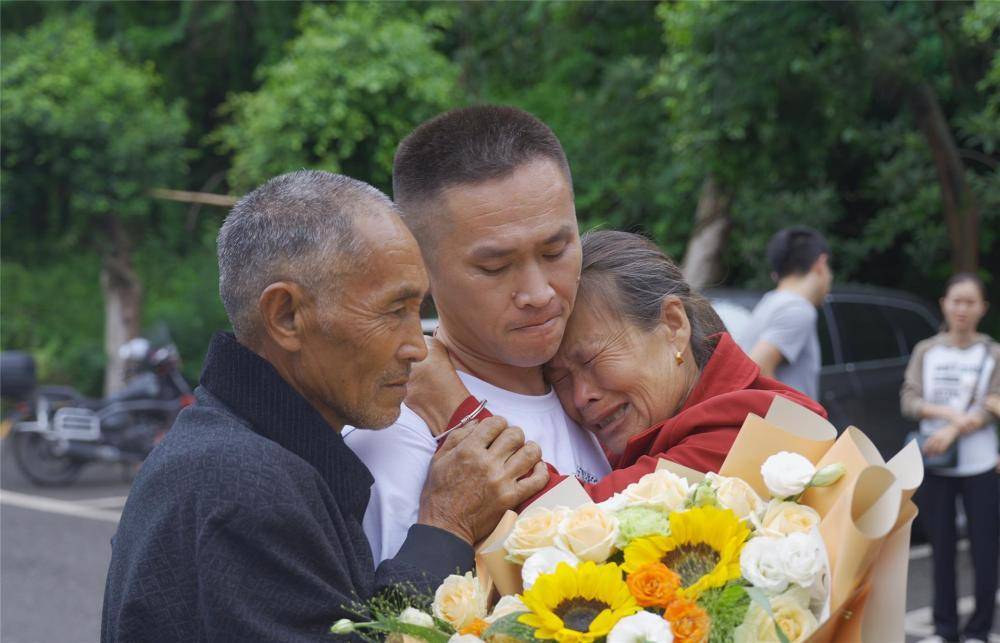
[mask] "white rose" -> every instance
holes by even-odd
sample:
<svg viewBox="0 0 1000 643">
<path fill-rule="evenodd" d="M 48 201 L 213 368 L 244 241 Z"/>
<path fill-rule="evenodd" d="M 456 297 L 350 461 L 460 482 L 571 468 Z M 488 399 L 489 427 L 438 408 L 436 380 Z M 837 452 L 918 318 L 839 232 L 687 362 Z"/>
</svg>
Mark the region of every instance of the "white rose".
<svg viewBox="0 0 1000 643">
<path fill-rule="evenodd" d="M 433 619 L 429 614 L 415 608 L 409 607 L 400 612 L 399 621 L 407 624 L 430 628 L 434 628 L 435 626 Z"/>
<path fill-rule="evenodd" d="M 621 493 L 616 493 L 612 496 L 596 505 L 607 513 L 613 514 L 625 508 L 628 504 L 628 499 Z"/>
<path fill-rule="evenodd" d="M 801 494 L 808 486 L 816 471 L 814 465 L 805 457 L 797 453 L 783 451 L 768 457 L 761 467 L 761 474 L 766 485 L 774 497 L 785 498 Z"/>
<path fill-rule="evenodd" d="M 540 550 L 528 558 L 521 568 L 522 582 L 524 590 L 530 589 L 540 575 L 554 573 L 559 563 L 566 563 L 574 567 L 580 562 L 576 555 L 554 547 L 548 547 Z"/>
<path fill-rule="evenodd" d="M 750 520 L 764 510 L 765 503 L 747 482 L 739 478 L 731 477 L 723 477 L 710 472 L 706 477 L 715 492 L 716 499 L 723 507 L 731 509 L 740 520 Z"/>
<path fill-rule="evenodd" d="M 816 616 L 808 609 L 808 596 L 798 587 L 770 599 L 771 607 L 775 617 L 773 621 L 757 603 L 751 604 L 742 624 L 733 631 L 734 643 L 779 643 L 774 623 L 780 626 L 790 643 L 803 643 L 819 626 Z"/>
<path fill-rule="evenodd" d="M 640 505 L 669 512 L 684 508 L 691 487 L 686 480 L 665 469 L 661 469 L 644 476 L 638 481 L 629 485 L 622 493 L 629 505 Z"/>
<path fill-rule="evenodd" d="M 465 627 L 478 618 L 482 618 L 486 615 L 487 605 L 487 597 L 478 579 L 470 571 L 463 576 L 453 575 L 448 576 L 436 591 L 432 606 L 433 612 L 436 617 L 449 623 L 458 630 Z"/>
<path fill-rule="evenodd" d="M 661 616 L 645 611 L 640 611 L 633 615 L 623 618 L 612 628 L 607 636 L 607 643 L 671 643 L 674 639 L 669 622 Z"/>
<path fill-rule="evenodd" d="M 614 552 L 614 544 L 619 534 L 619 524 L 617 518 L 605 512 L 595 505 L 589 504 L 580 507 L 573 511 L 560 523 L 556 542 L 557 546 L 576 555 L 580 559 L 602 563 Z"/>
<path fill-rule="evenodd" d="M 784 571 L 784 564 L 781 553 L 781 540 L 776 538 L 758 537 L 750 540 L 744 545 L 740 558 L 740 569 L 743 576 L 755 587 L 772 594 L 776 594 L 785 590 L 789 583 Z"/>
<path fill-rule="evenodd" d="M 529 611 L 528 609 L 517 595 L 507 595 L 501 597 L 494 608 L 492 613 L 483 620 L 491 624 L 507 615 L 515 613 Z"/>
<path fill-rule="evenodd" d="M 448 643 L 482 643 L 482 639 L 472 634 L 460 634 L 456 633 L 448 639 Z"/>
<path fill-rule="evenodd" d="M 550 509 L 542 507 L 533 507 L 524 512 L 515 522 L 513 529 L 504 542 L 504 546 L 508 554 L 508 559 L 519 564 L 540 549 L 552 546 L 560 524 L 570 512 L 565 508 Z"/>
<path fill-rule="evenodd" d="M 763 535 L 775 537 L 788 535 L 797 532 L 808 533 L 819 526 L 820 518 L 818 513 L 810 507 L 793 502 L 773 500 L 768 505 L 758 526 Z"/>
<path fill-rule="evenodd" d="M 780 546 L 782 564 L 786 578 L 804 588 L 810 588 L 823 572 L 825 565 L 824 546 L 820 538 L 812 534 L 797 532 L 791 534 L 782 540 Z"/>
</svg>

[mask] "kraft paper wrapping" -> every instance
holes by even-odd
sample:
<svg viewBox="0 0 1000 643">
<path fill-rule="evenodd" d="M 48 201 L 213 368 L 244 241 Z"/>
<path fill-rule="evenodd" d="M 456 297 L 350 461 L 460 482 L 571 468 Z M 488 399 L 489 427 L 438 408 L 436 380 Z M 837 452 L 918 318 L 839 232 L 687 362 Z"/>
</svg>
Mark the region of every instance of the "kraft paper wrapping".
<svg viewBox="0 0 1000 643">
<path fill-rule="evenodd" d="M 661 458 L 657 464 L 656 471 L 665 469 L 680 477 L 685 478 L 689 484 L 695 485 L 704 480 L 706 474 L 677 463 L 670 461 Z"/>
<path fill-rule="evenodd" d="M 754 414 L 749 414 L 738 434 L 720 470 L 718 475 L 742 478 L 763 498 L 769 498 L 770 494 L 763 480 L 760 470 L 763 463 L 770 456 L 781 451 L 787 451 L 799 453 L 814 463 L 818 462 L 834 442 L 837 432 L 825 419 L 777 395 L 767 417 L 780 421 L 780 425 Z"/>
<path fill-rule="evenodd" d="M 503 544 L 512 529 L 519 514 L 508 510 L 492 533 L 482 543 L 476 551 L 476 564 L 477 574 L 481 579 L 485 578 L 484 587 L 495 587 L 501 596 L 522 592 L 521 567 L 507 560 Z M 566 507 L 572 509 L 593 502 L 577 478 L 569 476 L 530 504 L 525 510 L 535 507 L 543 507 L 551 509 L 558 507 Z"/>
<path fill-rule="evenodd" d="M 815 509 L 821 516 L 825 516 L 836 501 L 841 497 L 843 490 L 851 486 L 863 470 L 872 465 L 886 465 L 880 453 L 868 437 L 855 427 L 851 426 L 844 431 L 816 464 L 817 469 L 830 464 L 839 463 L 845 466 L 846 472 L 839 482 L 828 487 L 809 488 L 799 501 Z"/>
<path fill-rule="evenodd" d="M 886 537 L 896 525 L 900 509 L 902 493 L 900 484 L 890 469 L 883 465 L 871 465 L 863 470 L 841 494 L 820 523 L 820 531 L 827 548 L 832 573 L 830 605 L 832 613 L 837 613 L 855 591 L 867 574 L 880 550 Z"/>
<path fill-rule="evenodd" d="M 520 568 L 504 559 L 505 553 L 503 542 L 512 529 L 518 515 L 515 511 L 507 510 L 493 532 L 476 547 L 475 558 L 475 573 L 489 597 L 495 587 L 502 596 L 511 592 L 503 591 L 517 585 L 516 591 L 520 591 Z"/>
<path fill-rule="evenodd" d="M 904 619 L 906 610 L 906 594 L 911 525 L 917 514 L 917 507 L 907 498 L 894 529 L 885 540 L 871 571 L 871 592 L 868 596 L 861 620 L 861 640 L 866 642 L 897 641 L 905 641 Z"/>
</svg>

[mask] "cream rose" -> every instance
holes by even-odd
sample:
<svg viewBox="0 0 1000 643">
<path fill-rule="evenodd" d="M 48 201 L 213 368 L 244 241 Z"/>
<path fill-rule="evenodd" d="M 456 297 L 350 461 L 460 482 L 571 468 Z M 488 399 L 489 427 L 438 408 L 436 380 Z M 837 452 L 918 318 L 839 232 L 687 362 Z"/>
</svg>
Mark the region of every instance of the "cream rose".
<svg viewBox="0 0 1000 643">
<path fill-rule="evenodd" d="M 749 643 L 753 642 L 770 643 L 778 643 L 779 640 L 775 628 L 776 622 L 791 643 L 803 643 L 818 627 L 818 620 L 808 608 L 808 596 L 799 588 L 794 588 L 771 599 L 771 607 L 775 617 L 773 621 L 757 603 L 752 603 L 742 624 L 733 631 L 734 643 Z"/>
<path fill-rule="evenodd" d="M 525 590 L 529 589 L 541 574 L 554 573 L 559 563 L 566 563 L 574 567 L 581 561 L 573 554 L 555 547 L 548 547 L 540 550 L 531 555 L 524 563 L 521 569 L 522 585 Z"/>
<path fill-rule="evenodd" d="M 772 495 L 778 498 L 785 498 L 795 496 L 802 493 L 809 485 L 816 472 L 814 465 L 805 457 L 797 453 L 782 451 L 767 458 L 761 467 L 761 474 L 766 485 Z"/>
<path fill-rule="evenodd" d="M 568 509 L 562 508 L 550 509 L 542 507 L 533 507 L 522 514 L 516 521 L 513 529 L 504 542 L 504 546 L 508 554 L 507 558 L 512 562 L 521 564 L 530 556 L 541 549 L 552 546 L 560 524 L 569 513 Z"/>
<path fill-rule="evenodd" d="M 474 577 L 472 573 L 468 572 L 463 576 L 449 575 L 435 593 L 432 609 L 436 617 L 449 623 L 456 629 L 460 629 L 470 624 L 475 619 L 485 617 L 487 608 L 487 597 L 479 580 Z"/>
<path fill-rule="evenodd" d="M 809 533 L 820 524 L 820 515 L 810 507 L 793 502 L 772 500 L 767 506 L 760 524 L 761 534 L 768 536 L 783 536 L 798 532 Z"/>
<path fill-rule="evenodd" d="M 501 597 L 494 608 L 492 613 L 483 620 L 491 624 L 503 617 L 515 613 L 529 611 L 522 601 L 515 595 L 507 595 Z"/>
<path fill-rule="evenodd" d="M 556 542 L 557 546 L 572 553 L 581 559 L 602 563 L 614 552 L 614 544 L 619 532 L 619 524 L 617 518 L 605 512 L 595 505 L 589 504 L 580 507 L 573 511 L 560 523 Z"/>
<path fill-rule="evenodd" d="M 662 510 L 668 512 L 682 509 L 687 499 L 691 487 L 686 480 L 667 470 L 662 469 L 644 476 L 637 482 L 630 484 L 622 493 L 629 505 L 639 505 Z"/>
<path fill-rule="evenodd" d="M 710 472 L 706 477 L 715 492 L 717 502 L 724 507 L 732 510 L 740 520 L 751 520 L 762 512 L 765 506 L 764 502 L 748 483 L 741 479 L 733 477 L 723 477 Z"/>
<path fill-rule="evenodd" d="M 783 592 L 788 587 L 788 580 L 784 568 L 781 549 L 782 539 L 763 537 L 757 537 L 748 541 L 743 547 L 740 557 L 740 569 L 743 576 L 755 587 L 772 594 Z"/>
</svg>

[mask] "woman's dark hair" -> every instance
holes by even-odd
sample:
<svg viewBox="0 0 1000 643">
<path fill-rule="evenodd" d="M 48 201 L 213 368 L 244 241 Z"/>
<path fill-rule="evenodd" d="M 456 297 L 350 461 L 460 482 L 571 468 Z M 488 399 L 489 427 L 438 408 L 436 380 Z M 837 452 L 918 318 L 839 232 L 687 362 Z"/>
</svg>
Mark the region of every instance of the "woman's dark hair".
<svg viewBox="0 0 1000 643">
<path fill-rule="evenodd" d="M 944 290 L 945 297 L 953 286 L 962 283 L 971 282 L 977 287 L 983 300 L 988 302 L 987 292 L 984 283 L 980 277 L 974 273 L 968 272 L 961 272 L 953 275 L 946 283 Z"/>
<path fill-rule="evenodd" d="M 712 355 L 716 342 L 712 336 L 725 330 L 725 326 L 706 298 L 690 288 L 677 265 L 653 242 L 639 235 L 627 232 L 602 230 L 587 233 L 581 238 L 583 255 L 580 291 L 581 296 L 593 297 L 596 287 L 605 305 L 645 331 L 652 331 L 660 321 L 662 303 L 667 297 L 676 296 L 682 302 L 691 327 L 690 345 L 698 368 L 702 369 Z"/>
</svg>

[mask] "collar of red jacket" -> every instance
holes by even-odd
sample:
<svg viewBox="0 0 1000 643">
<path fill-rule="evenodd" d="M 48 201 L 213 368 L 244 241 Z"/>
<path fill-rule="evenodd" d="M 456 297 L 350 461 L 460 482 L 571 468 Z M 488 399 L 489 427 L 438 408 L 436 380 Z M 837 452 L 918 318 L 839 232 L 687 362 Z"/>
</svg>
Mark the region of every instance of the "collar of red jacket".
<svg viewBox="0 0 1000 643">
<path fill-rule="evenodd" d="M 624 452 L 617 458 L 611 458 L 613 468 L 628 466 L 644 455 L 657 455 L 663 453 L 694 432 L 726 428 L 739 429 L 749 413 L 765 416 L 775 394 L 780 394 L 826 418 L 826 413 L 820 405 L 798 391 L 775 380 L 761 376 L 759 367 L 739 347 L 727 332 L 718 334 L 717 345 L 683 406 L 672 416 L 630 439 Z"/>
</svg>

